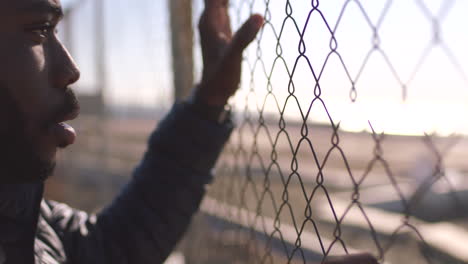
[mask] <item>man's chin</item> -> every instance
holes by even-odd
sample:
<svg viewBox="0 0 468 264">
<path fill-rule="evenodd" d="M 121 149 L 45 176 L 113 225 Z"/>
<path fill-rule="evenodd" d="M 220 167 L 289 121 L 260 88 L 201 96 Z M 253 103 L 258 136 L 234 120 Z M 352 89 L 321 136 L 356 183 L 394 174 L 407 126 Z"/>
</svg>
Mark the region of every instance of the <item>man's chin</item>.
<svg viewBox="0 0 468 264">
<path fill-rule="evenodd" d="M 25 171 L 22 173 L 16 175 L 17 178 L 13 179 L 12 178 L 12 183 L 18 184 L 35 183 L 41 183 L 46 181 L 49 177 L 53 175 L 53 172 L 55 168 L 55 164 L 51 165 L 47 166 L 49 167 L 44 167 L 36 171 Z"/>
<path fill-rule="evenodd" d="M 51 161 L 44 161 L 37 159 L 33 158 L 29 160 L 24 159 L 20 161 L 11 161 L 7 164 L 6 160 L 0 161 L 0 183 L 5 184 L 17 184 L 38 183 L 43 182 L 49 178 L 53 173 L 55 169 L 56 165 L 55 160 Z"/>
<path fill-rule="evenodd" d="M 55 160 L 50 162 L 47 164 L 43 164 L 40 169 L 39 167 L 38 173 L 36 179 L 30 179 L 33 181 L 39 181 L 43 182 L 53 175 L 54 171 L 56 167 L 56 163 Z"/>
</svg>

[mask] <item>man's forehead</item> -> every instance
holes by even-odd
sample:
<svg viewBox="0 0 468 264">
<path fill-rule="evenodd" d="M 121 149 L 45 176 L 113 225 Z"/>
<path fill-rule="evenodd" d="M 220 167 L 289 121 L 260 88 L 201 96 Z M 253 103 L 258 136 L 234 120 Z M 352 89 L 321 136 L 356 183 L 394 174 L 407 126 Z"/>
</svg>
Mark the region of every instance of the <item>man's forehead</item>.
<svg viewBox="0 0 468 264">
<path fill-rule="evenodd" d="M 0 0 L 0 5 L 3 9 L 7 9 L 14 12 L 42 12 L 42 11 L 49 12 L 61 12 L 61 7 L 60 0 Z"/>
</svg>

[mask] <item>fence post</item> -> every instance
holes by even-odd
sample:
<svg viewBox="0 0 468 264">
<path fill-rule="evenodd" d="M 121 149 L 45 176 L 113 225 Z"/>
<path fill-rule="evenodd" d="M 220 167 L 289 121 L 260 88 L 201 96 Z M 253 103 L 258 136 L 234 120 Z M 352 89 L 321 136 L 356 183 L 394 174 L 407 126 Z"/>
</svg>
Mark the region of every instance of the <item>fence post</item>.
<svg viewBox="0 0 468 264">
<path fill-rule="evenodd" d="M 73 11 L 71 8 L 63 10 L 65 14 L 64 16 L 62 24 L 64 28 L 63 33 L 63 39 L 64 43 L 67 48 L 67 49 L 73 56 L 74 52 L 73 39 L 72 35 L 73 29 L 73 21 L 71 16 Z"/>
<path fill-rule="evenodd" d="M 106 6 L 106 0 L 94 0 L 95 37 L 95 58 L 96 84 L 98 89 L 97 94 L 97 98 L 99 103 L 98 120 L 97 128 L 101 142 L 100 150 L 100 159 L 97 159 L 97 168 L 101 168 L 101 171 L 105 171 L 107 175 L 102 175 L 99 180 L 100 198 L 101 203 L 107 199 L 109 190 L 108 185 L 109 180 L 108 174 L 110 167 L 110 153 L 109 148 L 110 144 L 109 139 L 109 132 L 108 128 L 110 120 L 105 98 L 108 87 L 107 65 L 106 60 L 107 55 L 106 50 L 107 47 L 106 42 L 106 24 L 105 20 Z"/>
<path fill-rule="evenodd" d="M 175 101 L 179 101 L 185 98 L 189 95 L 193 85 L 193 73 L 194 69 L 193 56 L 193 40 L 192 5 L 192 0 L 168 0 L 170 12 L 171 37 L 172 45 L 172 63 L 173 71 L 174 97 Z"/>
</svg>

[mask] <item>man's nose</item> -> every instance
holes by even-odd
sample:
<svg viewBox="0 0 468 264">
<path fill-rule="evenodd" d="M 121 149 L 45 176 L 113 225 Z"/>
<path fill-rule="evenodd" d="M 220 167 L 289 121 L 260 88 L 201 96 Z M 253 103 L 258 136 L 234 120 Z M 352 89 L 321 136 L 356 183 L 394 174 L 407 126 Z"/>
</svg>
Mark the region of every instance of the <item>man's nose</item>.
<svg viewBox="0 0 468 264">
<path fill-rule="evenodd" d="M 80 76 L 80 72 L 75 62 L 72 57 L 68 51 L 61 42 L 57 41 L 54 49 L 53 56 L 53 70 L 52 68 L 54 84 L 59 88 L 65 88 L 79 80 Z"/>
</svg>

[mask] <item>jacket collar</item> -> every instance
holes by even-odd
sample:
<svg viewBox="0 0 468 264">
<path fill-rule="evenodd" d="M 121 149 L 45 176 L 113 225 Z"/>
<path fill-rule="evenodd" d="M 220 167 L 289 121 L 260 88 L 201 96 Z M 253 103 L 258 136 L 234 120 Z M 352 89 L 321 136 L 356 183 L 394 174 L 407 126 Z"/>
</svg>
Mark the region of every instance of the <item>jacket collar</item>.
<svg viewBox="0 0 468 264">
<path fill-rule="evenodd" d="M 43 190 L 44 190 L 43 183 L 33 183 L 31 184 L 0 184 L 0 243 L 8 243 L 33 239 L 35 235 L 41 200 L 42 202 Z"/>
</svg>

